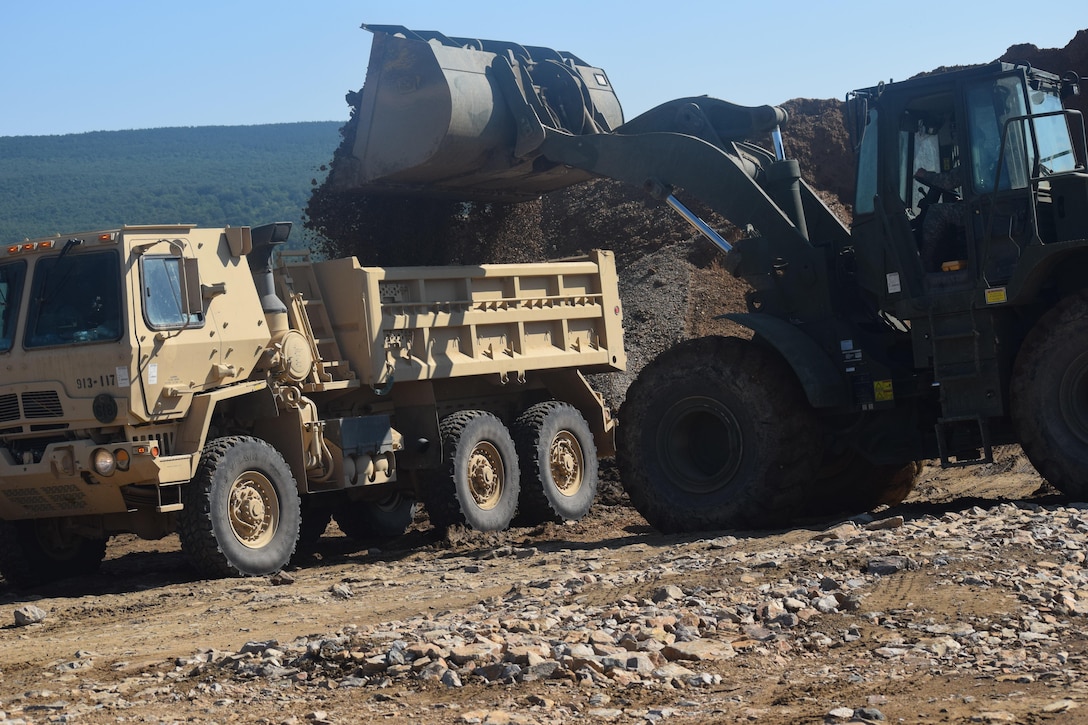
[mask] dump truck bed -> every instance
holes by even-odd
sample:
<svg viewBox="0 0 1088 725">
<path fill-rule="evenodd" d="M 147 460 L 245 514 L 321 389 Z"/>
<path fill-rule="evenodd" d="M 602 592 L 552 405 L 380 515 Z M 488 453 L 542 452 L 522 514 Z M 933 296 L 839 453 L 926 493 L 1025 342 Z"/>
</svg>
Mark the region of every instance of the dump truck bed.
<svg viewBox="0 0 1088 725">
<path fill-rule="evenodd" d="M 495 374 L 502 379 L 516 380 L 527 372 L 575 368 L 587 373 L 623 370 L 626 362 L 622 339 L 622 313 L 613 253 L 595 250 L 589 257 L 566 261 L 523 264 L 388 268 L 363 266 L 354 258 L 313 263 L 312 289 L 300 287 L 301 275 L 294 275 L 294 292 L 323 305 L 340 356 L 360 383 L 378 387 L 398 382 Z"/>
</svg>

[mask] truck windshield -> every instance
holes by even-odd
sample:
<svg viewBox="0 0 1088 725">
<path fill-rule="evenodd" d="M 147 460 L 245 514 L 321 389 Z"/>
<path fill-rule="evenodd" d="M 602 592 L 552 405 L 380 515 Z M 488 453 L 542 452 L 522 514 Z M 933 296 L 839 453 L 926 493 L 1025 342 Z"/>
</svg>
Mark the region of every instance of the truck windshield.
<svg viewBox="0 0 1088 725">
<path fill-rule="evenodd" d="M 26 261 L 21 260 L 0 265 L 0 352 L 6 352 L 12 348 L 15 328 L 18 320 L 18 313 L 22 292 L 22 287 L 26 269 Z"/>
<path fill-rule="evenodd" d="M 34 270 L 25 342 L 27 348 L 109 341 L 114 341 L 120 338 L 122 332 L 119 258 L 114 250 L 65 255 L 39 260 Z"/>
</svg>

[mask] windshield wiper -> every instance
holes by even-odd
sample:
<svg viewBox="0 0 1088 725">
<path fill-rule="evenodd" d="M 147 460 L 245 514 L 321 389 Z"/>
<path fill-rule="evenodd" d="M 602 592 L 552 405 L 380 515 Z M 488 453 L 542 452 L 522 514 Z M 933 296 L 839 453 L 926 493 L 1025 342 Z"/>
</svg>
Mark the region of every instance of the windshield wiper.
<svg viewBox="0 0 1088 725">
<path fill-rule="evenodd" d="M 48 300 L 52 298 L 53 293 L 62 288 L 69 276 L 71 269 L 65 271 L 59 282 L 55 285 L 49 285 L 50 280 L 48 277 L 43 281 L 42 292 L 37 301 L 39 304 L 43 304 Z M 59 255 L 57 256 L 54 268 L 50 270 L 50 278 L 56 271 L 56 269 L 67 254 L 76 246 L 83 244 L 83 239 L 69 238 L 66 242 Z"/>
</svg>

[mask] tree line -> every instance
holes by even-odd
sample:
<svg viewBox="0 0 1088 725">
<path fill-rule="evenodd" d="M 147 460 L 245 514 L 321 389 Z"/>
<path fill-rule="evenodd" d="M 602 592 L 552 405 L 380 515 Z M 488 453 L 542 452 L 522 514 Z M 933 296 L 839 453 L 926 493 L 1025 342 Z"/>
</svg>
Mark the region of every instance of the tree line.
<svg viewBox="0 0 1088 725">
<path fill-rule="evenodd" d="M 303 212 L 315 184 L 320 183 L 339 140 L 337 122 L 308 122 L 251 126 L 217 126 L 97 132 L 70 135 L 0 137 L 0 242 L 8 244 L 29 238 L 139 224 L 192 223 L 202 226 L 255 225 L 273 221 L 294 221 L 291 246 L 308 246 L 311 235 L 302 229 Z"/>
</svg>

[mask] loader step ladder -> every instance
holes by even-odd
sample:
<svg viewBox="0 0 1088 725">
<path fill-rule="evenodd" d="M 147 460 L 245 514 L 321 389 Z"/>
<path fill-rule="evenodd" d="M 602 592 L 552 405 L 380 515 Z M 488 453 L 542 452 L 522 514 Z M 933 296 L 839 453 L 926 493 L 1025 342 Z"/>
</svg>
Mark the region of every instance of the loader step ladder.
<svg viewBox="0 0 1088 725">
<path fill-rule="evenodd" d="M 931 335 L 933 370 L 935 381 L 943 383 L 975 378 L 982 372 L 980 343 L 981 337 L 974 307 L 969 307 L 967 311 L 953 314 L 940 315 L 934 314 L 933 310 L 929 310 L 929 320 Z M 964 354 L 965 350 L 969 350 L 968 355 Z"/>
<path fill-rule="evenodd" d="M 942 468 L 956 467 L 993 462 L 993 455 L 988 416 L 980 414 L 975 410 L 980 390 L 991 371 L 984 363 L 983 336 L 975 308 L 968 305 L 967 310 L 943 315 L 929 311 L 934 382 L 940 386 L 942 414 L 934 426 Z M 960 454 L 973 450 L 976 455 L 964 456 Z"/>
<path fill-rule="evenodd" d="M 280 287 L 279 291 L 288 309 L 288 318 L 292 328 L 297 329 L 308 337 L 316 361 L 309 378 L 303 387 L 308 392 L 341 389 L 358 385 L 356 375 L 344 358 L 334 333 L 327 309 L 322 299 L 313 270 L 312 259 L 309 251 L 284 250 L 278 254 L 277 282 Z"/>
<path fill-rule="evenodd" d="M 961 467 L 983 463 L 994 463 L 989 424 L 989 419 L 982 416 L 961 416 L 940 418 L 935 425 L 940 460 L 942 468 Z M 950 450 L 951 444 L 955 442 L 955 434 L 971 428 L 971 423 L 978 427 L 977 447 L 974 440 L 968 444 L 977 454 L 973 457 L 964 457 L 960 455 L 964 449 Z M 956 461 L 951 460 L 951 455 L 956 455 Z"/>
</svg>

